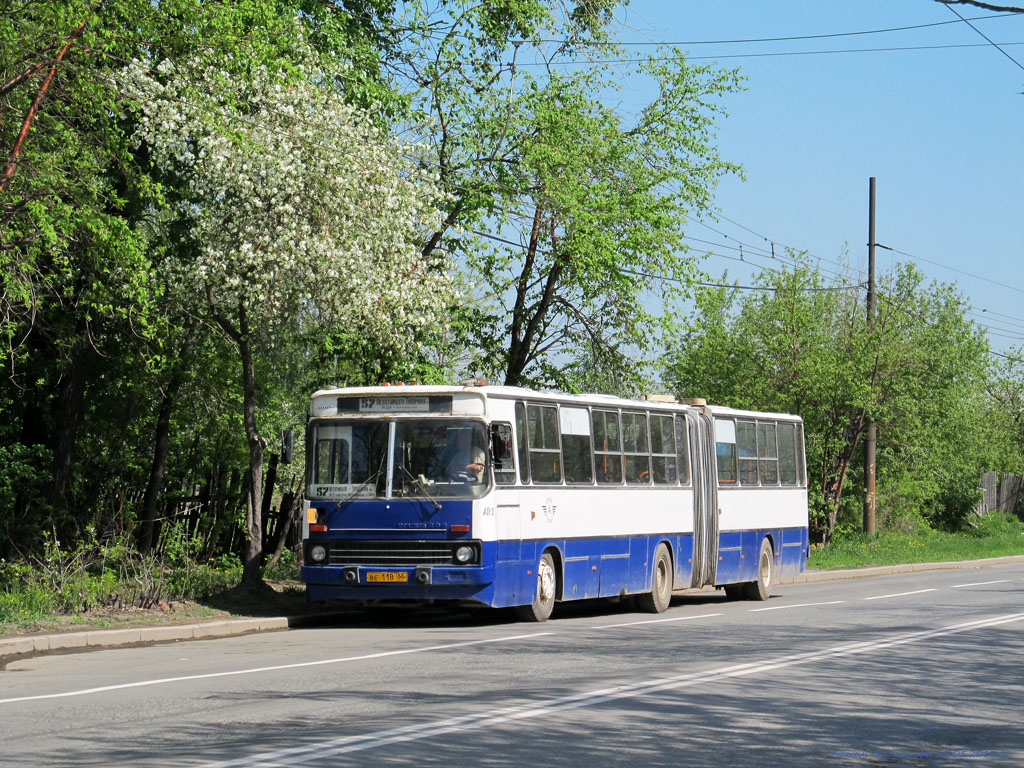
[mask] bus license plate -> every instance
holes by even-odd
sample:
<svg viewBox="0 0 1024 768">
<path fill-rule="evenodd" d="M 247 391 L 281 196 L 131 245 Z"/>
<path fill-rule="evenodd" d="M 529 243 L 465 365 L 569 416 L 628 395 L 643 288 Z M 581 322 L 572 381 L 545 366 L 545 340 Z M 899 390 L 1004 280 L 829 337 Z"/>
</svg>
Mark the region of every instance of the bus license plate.
<svg viewBox="0 0 1024 768">
<path fill-rule="evenodd" d="M 408 582 L 408 572 L 368 572 L 366 575 L 367 582 L 383 582 L 387 583 L 400 582 Z"/>
</svg>

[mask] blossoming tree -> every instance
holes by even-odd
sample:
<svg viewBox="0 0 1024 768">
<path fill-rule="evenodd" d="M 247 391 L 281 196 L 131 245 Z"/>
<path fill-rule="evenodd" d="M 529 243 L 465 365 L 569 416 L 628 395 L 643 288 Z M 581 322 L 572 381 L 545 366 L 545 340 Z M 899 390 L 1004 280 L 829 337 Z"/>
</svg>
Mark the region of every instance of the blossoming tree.
<svg viewBox="0 0 1024 768">
<path fill-rule="evenodd" d="M 437 222 L 435 179 L 417 169 L 416 150 L 383 136 L 367 115 L 344 102 L 345 72 L 322 63 L 301 41 L 295 59 L 277 69 L 236 59 L 209 61 L 199 56 L 149 69 L 148 62 L 135 62 L 123 72 L 123 84 L 139 110 L 137 138 L 160 173 L 173 180 L 174 198 L 157 218 L 171 222 L 164 232 L 186 232 L 183 241 L 169 242 L 161 269 L 182 304 L 221 332 L 237 349 L 242 372 L 243 418 L 250 455 L 246 515 L 249 543 L 242 584 L 259 585 L 262 556 L 260 508 L 264 449 L 268 443 L 259 430 L 256 360 L 290 341 L 295 324 L 310 328 L 344 325 L 394 348 L 411 343 L 418 329 L 441 322 L 439 312 L 451 299 L 452 285 L 443 254 L 424 258 L 418 243 Z"/>
</svg>

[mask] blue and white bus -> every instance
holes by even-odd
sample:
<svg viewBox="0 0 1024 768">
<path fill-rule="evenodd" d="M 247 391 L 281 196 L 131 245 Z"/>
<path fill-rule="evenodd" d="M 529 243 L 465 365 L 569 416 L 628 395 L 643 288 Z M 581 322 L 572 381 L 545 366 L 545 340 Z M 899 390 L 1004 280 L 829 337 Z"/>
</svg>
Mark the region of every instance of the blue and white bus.
<svg viewBox="0 0 1024 768">
<path fill-rule="evenodd" d="M 304 563 L 301 571 L 310 601 L 460 600 L 491 607 L 516 606 L 526 620 L 545 621 L 558 601 L 635 595 L 641 609 L 664 612 L 674 591 L 708 586 L 723 587 L 730 597 L 764 600 L 775 582 L 804 571 L 808 548 L 808 503 L 802 423 L 798 416 L 743 411 L 657 397 L 635 400 L 599 395 L 566 395 L 493 385 L 476 379 L 461 386 L 388 386 L 323 390 L 313 394 L 307 433 L 307 509 L 303 527 Z"/>
</svg>

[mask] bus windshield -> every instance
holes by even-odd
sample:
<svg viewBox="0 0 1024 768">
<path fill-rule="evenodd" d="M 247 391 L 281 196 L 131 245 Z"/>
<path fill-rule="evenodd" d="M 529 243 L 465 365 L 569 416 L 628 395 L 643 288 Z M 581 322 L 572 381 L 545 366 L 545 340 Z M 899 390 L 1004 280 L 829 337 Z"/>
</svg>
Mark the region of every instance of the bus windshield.
<svg viewBox="0 0 1024 768">
<path fill-rule="evenodd" d="M 310 497 L 339 499 L 385 497 L 390 486 L 392 497 L 447 498 L 465 497 L 475 498 L 484 494 L 490 483 L 485 425 L 474 420 L 426 419 L 396 420 L 394 434 L 392 476 L 388 478 L 388 461 L 390 420 L 352 420 L 319 424 L 311 429 L 311 459 L 308 493 Z"/>
</svg>

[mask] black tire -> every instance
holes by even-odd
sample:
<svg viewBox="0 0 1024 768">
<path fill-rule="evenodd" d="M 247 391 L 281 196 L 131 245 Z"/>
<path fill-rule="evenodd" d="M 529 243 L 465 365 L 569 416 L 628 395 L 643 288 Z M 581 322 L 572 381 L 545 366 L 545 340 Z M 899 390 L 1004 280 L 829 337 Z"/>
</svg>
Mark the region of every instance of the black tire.
<svg viewBox="0 0 1024 768">
<path fill-rule="evenodd" d="M 723 587 L 727 599 L 733 601 L 745 599 L 744 584 L 728 584 Z"/>
<path fill-rule="evenodd" d="M 763 601 L 768 599 L 774 578 L 774 553 L 770 543 L 766 537 L 762 542 L 758 559 L 757 581 L 742 584 L 745 597 L 749 600 Z"/>
<path fill-rule="evenodd" d="M 537 570 L 537 588 L 532 604 L 517 607 L 517 613 L 523 621 L 545 622 L 552 614 L 557 593 L 557 574 L 555 570 L 553 556 L 548 552 L 544 552 L 540 560 Z"/>
<path fill-rule="evenodd" d="M 655 552 L 654 562 L 652 572 L 652 588 L 650 593 L 641 594 L 637 596 L 637 604 L 642 611 L 653 613 L 663 613 L 668 607 L 671 600 L 673 585 L 673 572 L 672 563 L 668 548 L 664 543 L 660 543 Z"/>
</svg>

